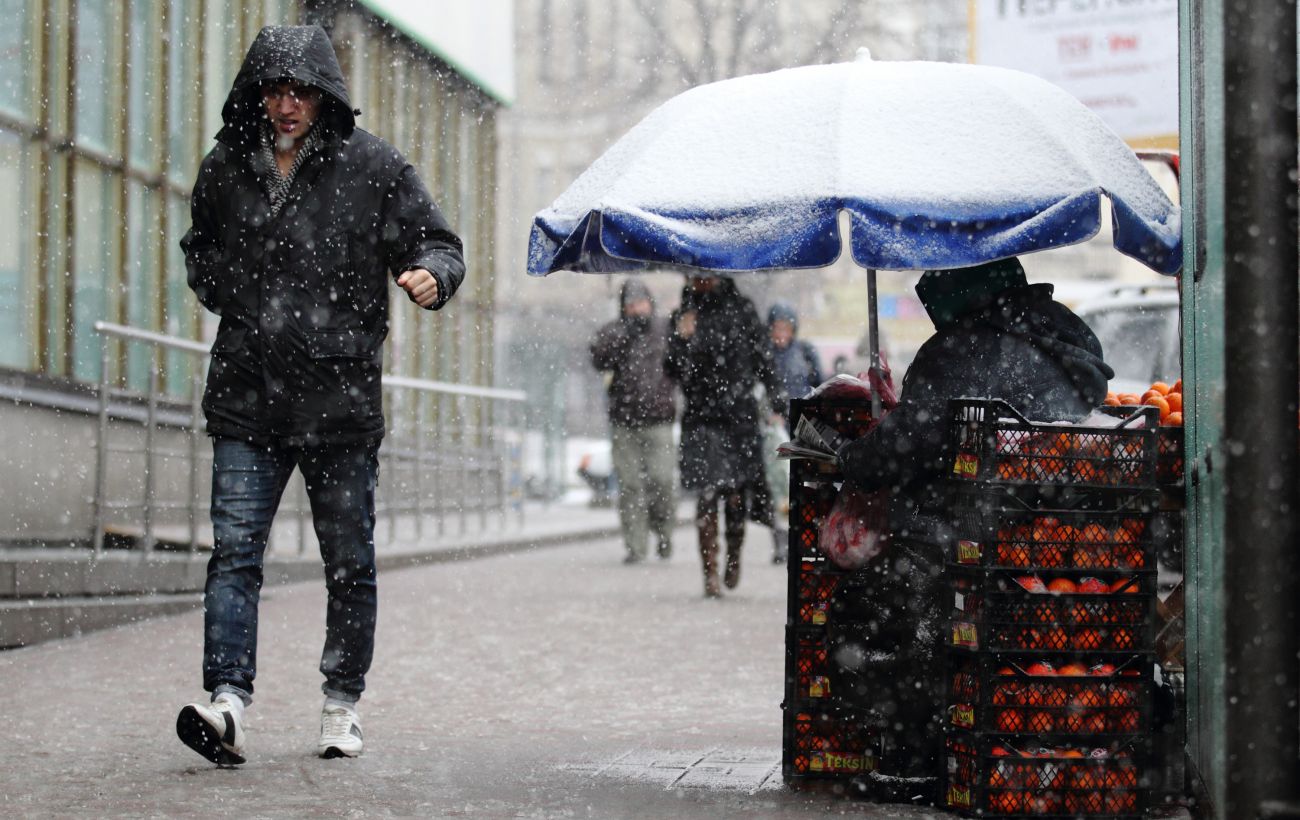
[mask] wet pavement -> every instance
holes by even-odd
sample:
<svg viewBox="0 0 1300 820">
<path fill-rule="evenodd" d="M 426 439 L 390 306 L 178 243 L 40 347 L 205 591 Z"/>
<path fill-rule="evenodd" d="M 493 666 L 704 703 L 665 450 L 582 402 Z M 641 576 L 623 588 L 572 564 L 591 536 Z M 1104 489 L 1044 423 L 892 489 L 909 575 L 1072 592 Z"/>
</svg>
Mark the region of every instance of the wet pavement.
<svg viewBox="0 0 1300 820">
<path fill-rule="evenodd" d="M 824 791 L 795 793 L 782 784 L 779 772 L 785 575 L 771 563 L 768 531 L 751 530 L 740 588 L 720 601 L 703 600 L 693 533 L 682 528 L 673 560 L 625 567 L 619 542 L 609 539 L 382 573 L 376 658 L 361 705 L 367 748 L 359 760 L 320 760 L 314 754 L 320 707 L 318 657 L 323 635 L 324 585 L 308 582 L 264 590 L 257 690 L 246 724 L 248 764 L 237 769 L 217 769 L 181 745 L 173 730 L 178 707 L 200 695 L 201 613 L 187 613 L 0 654 L 0 689 L 9 695 L 5 719 L 10 752 L 0 772 L 0 813 L 12 816 L 129 816 L 372 817 L 803 817 L 845 815 L 885 818 L 947 817 L 939 811 L 865 804 Z"/>
</svg>

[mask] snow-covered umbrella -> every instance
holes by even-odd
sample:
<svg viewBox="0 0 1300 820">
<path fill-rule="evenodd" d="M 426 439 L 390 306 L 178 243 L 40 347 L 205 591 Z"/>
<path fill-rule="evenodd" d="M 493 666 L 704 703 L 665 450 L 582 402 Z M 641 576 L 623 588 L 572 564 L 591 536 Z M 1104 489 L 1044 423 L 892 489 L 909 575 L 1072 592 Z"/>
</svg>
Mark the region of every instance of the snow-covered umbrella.
<svg viewBox="0 0 1300 820">
<path fill-rule="evenodd" d="M 992 67 L 945 63 L 872 61 L 863 49 L 855 62 L 794 68 L 699 86 L 668 100 L 617 141 L 548 208 L 535 215 L 530 241 L 528 273 L 541 276 L 555 271 L 620 272 L 670 265 L 717 271 L 822 268 L 838 260 L 843 246 L 837 214 L 847 212 L 851 228 L 846 242 L 855 261 L 867 269 L 873 368 L 879 365 L 874 271 L 957 268 L 1085 241 L 1100 229 L 1103 197 L 1109 200 L 1115 248 L 1163 274 L 1176 274 L 1181 267 L 1180 214 L 1132 151 L 1098 116 L 1057 86 L 1022 72 Z"/>
</svg>

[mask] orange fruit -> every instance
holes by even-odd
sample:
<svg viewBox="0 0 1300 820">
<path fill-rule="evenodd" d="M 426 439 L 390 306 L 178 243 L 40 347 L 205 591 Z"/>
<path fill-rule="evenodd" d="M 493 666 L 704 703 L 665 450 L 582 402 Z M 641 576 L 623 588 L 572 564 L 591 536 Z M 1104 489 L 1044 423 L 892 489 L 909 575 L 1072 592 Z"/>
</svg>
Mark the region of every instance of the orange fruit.
<svg viewBox="0 0 1300 820">
<path fill-rule="evenodd" d="M 1095 651 L 1102 648 L 1103 641 L 1101 635 L 1097 630 L 1089 628 L 1078 630 L 1072 637 L 1072 645 L 1074 649 L 1086 651 Z"/>
<path fill-rule="evenodd" d="M 1182 412 L 1183 406 L 1183 399 L 1181 393 L 1172 392 L 1164 396 L 1169 405 L 1172 412 Z"/>
<path fill-rule="evenodd" d="M 1120 406 L 1120 402 L 1118 397 L 1113 394 L 1108 394 L 1106 398 L 1103 401 L 1103 406 Z"/>
<path fill-rule="evenodd" d="M 1067 578 L 1056 578 L 1049 582 L 1047 586 L 1047 591 L 1058 594 L 1071 594 L 1077 592 L 1077 585 L 1071 580 Z"/>
<path fill-rule="evenodd" d="M 996 725 L 999 731 L 1006 732 L 1019 732 L 1024 729 L 1025 721 L 1021 711 L 1016 709 L 1006 709 L 999 712 L 996 719 Z"/>
<path fill-rule="evenodd" d="M 1063 666 L 1058 670 L 1057 675 L 1062 676 L 1085 676 L 1089 673 L 1087 667 L 1080 663 L 1071 663 Z"/>
<path fill-rule="evenodd" d="M 1118 398 L 1123 406 L 1136 406 L 1141 404 L 1142 402 L 1141 398 L 1136 394 L 1130 393 L 1118 394 Z"/>
<path fill-rule="evenodd" d="M 1169 402 L 1161 395 L 1151 395 L 1143 398 L 1143 404 L 1156 407 L 1160 412 L 1160 418 L 1162 423 L 1171 412 Z"/>
<path fill-rule="evenodd" d="M 1183 393 L 1183 383 L 1180 377 L 1174 384 L 1171 388 L 1171 392 Z"/>
<path fill-rule="evenodd" d="M 1151 385 L 1151 391 L 1157 392 L 1162 395 L 1167 395 L 1172 389 L 1169 385 L 1163 382 L 1157 381 Z"/>
<path fill-rule="evenodd" d="M 1170 412 L 1161 422 L 1167 426 L 1180 427 L 1184 426 L 1183 416 L 1182 412 Z"/>
</svg>

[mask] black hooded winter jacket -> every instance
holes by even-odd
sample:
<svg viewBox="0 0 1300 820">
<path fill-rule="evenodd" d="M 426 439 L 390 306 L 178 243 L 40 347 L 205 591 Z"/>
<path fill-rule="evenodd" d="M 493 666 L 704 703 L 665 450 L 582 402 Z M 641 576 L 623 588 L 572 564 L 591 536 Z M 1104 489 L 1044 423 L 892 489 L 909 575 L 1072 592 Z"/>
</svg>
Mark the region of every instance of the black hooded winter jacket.
<svg viewBox="0 0 1300 820">
<path fill-rule="evenodd" d="M 429 269 L 439 284 L 438 309 L 450 299 L 464 278 L 462 247 L 413 169 L 393 146 L 357 127 L 335 53 L 324 30 L 317 26 L 265 27 L 251 45 L 224 106 L 216 147 L 203 159 L 192 196 L 192 227 L 182 241 L 190 285 L 204 306 L 221 316 L 203 402 L 210 435 L 295 444 L 379 439 L 384 433 L 381 390 L 382 344 L 388 329 L 389 279 L 413 268 Z M 289 77 L 324 91 L 315 129 L 321 129 L 322 147 L 303 161 L 279 215 L 272 219 L 270 201 L 254 163 L 264 111 L 260 89 L 262 82 Z"/>
<path fill-rule="evenodd" d="M 1003 398 L 1033 421 L 1078 421 L 1103 402 L 1113 370 L 1103 361 L 1101 345 L 1089 327 L 1068 308 L 1052 299 L 1052 285 L 1040 284 L 1004 291 L 994 305 L 966 316 L 940 330 L 921 347 L 903 380 L 899 404 L 870 434 L 841 448 L 839 455 L 846 479 L 865 490 L 891 489 L 891 521 L 896 535 L 941 542 L 945 531 L 938 510 L 941 502 L 949 433 L 948 400 L 963 397 Z"/>
</svg>

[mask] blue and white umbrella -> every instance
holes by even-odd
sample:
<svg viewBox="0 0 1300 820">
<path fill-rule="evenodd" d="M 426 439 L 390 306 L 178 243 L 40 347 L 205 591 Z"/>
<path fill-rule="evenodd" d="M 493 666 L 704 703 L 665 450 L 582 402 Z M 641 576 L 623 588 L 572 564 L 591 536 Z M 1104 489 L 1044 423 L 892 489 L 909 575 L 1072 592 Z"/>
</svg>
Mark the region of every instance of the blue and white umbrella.
<svg viewBox="0 0 1300 820">
<path fill-rule="evenodd" d="M 718 271 L 818 268 L 834 263 L 843 250 L 837 214 L 849 214 L 847 245 L 855 261 L 869 270 L 868 284 L 874 295 L 874 270 L 957 268 L 1084 241 L 1098 233 L 1104 200 L 1109 200 L 1115 248 L 1163 274 L 1181 270 L 1181 215 L 1129 147 L 1095 114 L 1062 89 L 1033 76 L 1008 69 L 948 63 L 872 61 L 864 51 L 855 62 L 795 68 L 714 83 L 686 91 L 657 108 L 602 155 L 550 207 L 535 215 L 527 271 L 541 277 L 554 271 L 617 272 L 671 265 Z"/>
</svg>

